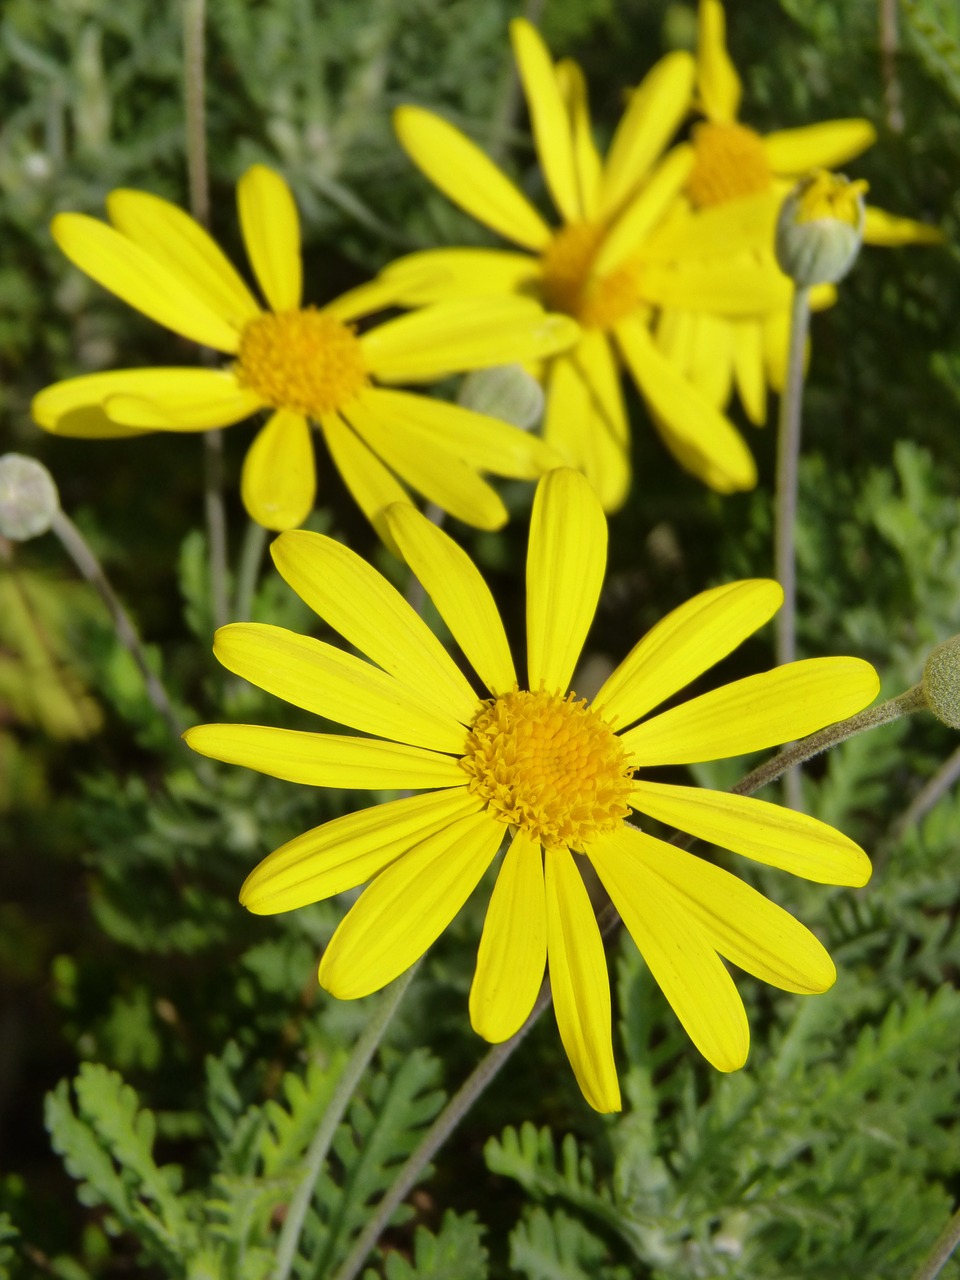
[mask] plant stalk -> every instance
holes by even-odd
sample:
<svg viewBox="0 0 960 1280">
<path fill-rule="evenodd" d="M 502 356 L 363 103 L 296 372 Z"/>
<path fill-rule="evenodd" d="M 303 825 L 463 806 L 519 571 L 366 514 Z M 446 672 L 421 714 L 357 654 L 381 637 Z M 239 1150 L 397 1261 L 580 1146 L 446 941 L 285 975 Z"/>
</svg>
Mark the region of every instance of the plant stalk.
<svg viewBox="0 0 960 1280">
<path fill-rule="evenodd" d="M 937 1239 L 930 1253 L 911 1276 L 911 1280 L 935 1280 L 960 1243 L 960 1208 L 953 1215 Z"/>
</svg>

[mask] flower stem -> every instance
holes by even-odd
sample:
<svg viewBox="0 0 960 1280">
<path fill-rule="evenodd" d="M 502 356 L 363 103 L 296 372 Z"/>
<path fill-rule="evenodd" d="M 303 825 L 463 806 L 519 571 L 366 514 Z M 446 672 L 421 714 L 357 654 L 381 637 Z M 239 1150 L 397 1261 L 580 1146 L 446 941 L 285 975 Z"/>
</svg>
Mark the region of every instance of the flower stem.
<svg viewBox="0 0 960 1280">
<path fill-rule="evenodd" d="M 911 1276 L 911 1280 L 935 1280 L 960 1243 L 960 1208 L 953 1215 L 937 1239 L 930 1253 Z"/>
<path fill-rule="evenodd" d="M 783 590 L 784 600 L 776 620 L 776 661 L 780 665 L 794 661 L 796 653 L 795 634 L 795 600 L 796 596 L 795 537 L 805 352 L 809 325 L 809 288 L 797 285 L 792 300 L 786 383 L 781 396 L 778 427 L 774 545 L 775 575 Z M 798 769 L 793 769 L 785 776 L 786 802 L 793 809 L 801 808 L 800 774 Z"/>
<path fill-rule="evenodd" d="M 323 1170 L 330 1147 L 363 1073 L 380 1043 L 405 992 L 419 967 L 419 960 L 388 987 L 378 1007 L 360 1035 L 348 1060 L 306 1155 L 303 1176 L 290 1203 L 279 1239 L 273 1280 L 288 1280 L 297 1253 L 304 1224 L 317 1182 Z"/>
<path fill-rule="evenodd" d="M 427 1131 L 417 1148 L 402 1167 L 393 1183 L 355 1243 L 349 1255 L 334 1275 L 333 1280 L 355 1280 L 367 1257 L 398 1207 L 417 1182 L 424 1169 L 506 1062 L 551 1001 L 549 983 L 545 982 L 528 1019 L 512 1038 L 494 1047 L 481 1060 Z"/>
<path fill-rule="evenodd" d="M 55 534 L 82 574 L 96 589 L 111 615 L 117 637 L 132 656 L 143 678 L 147 695 L 154 707 L 165 720 L 175 738 L 181 738 L 184 728 L 160 679 L 149 667 L 143 645 L 129 616 L 112 587 L 94 553 L 77 527 L 62 509 L 58 509 L 51 522 L 51 531 Z"/>
<path fill-rule="evenodd" d="M 256 521 L 250 520 L 243 543 L 237 575 L 237 584 L 234 605 L 234 621 L 248 621 L 250 616 L 268 534 L 268 530 L 259 525 Z"/>
</svg>

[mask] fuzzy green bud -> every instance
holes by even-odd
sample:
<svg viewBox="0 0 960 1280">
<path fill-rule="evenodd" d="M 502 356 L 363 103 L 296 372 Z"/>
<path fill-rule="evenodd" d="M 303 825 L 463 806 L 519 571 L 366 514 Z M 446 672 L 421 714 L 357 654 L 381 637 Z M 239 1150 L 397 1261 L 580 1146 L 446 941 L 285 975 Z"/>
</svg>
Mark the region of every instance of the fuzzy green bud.
<svg viewBox="0 0 960 1280">
<path fill-rule="evenodd" d="M 45 533 L 49 530 L 59 508 L 58 491 L 50 473 L 41 463 L 27 456 L 8 452 L 0 458 L 0 535 L 15 541 L 24 541 Z"/>
<path fill-rule="evenodd" d="M 535 427 L 542 417 L 544 405 L 543 388 L 520 364 L 508 364 L 475 371 L 467 375 L 463 380 L 458 400 L 462 406 L 501 420 L 525 430 Z"/>
<path fill-rule="evenodd" d="M 824 170 L 816 170 L 799 182 L 784 200 L 777 223 L 775 247 L 777 260 L 782 270 L 801 288 L 836 283 L 845 276 L 854 263 L 863 240 L 867 183 L 861 180 L 852 181 Z"/>
<path fill-rule="evenodd" d="M 954 729 L 960 729 L 960 635 L 955 635 L 935 647 L 930 653 L 925 664 L 921 684 L 925 701 L 928 708 L 940 721 Z"/>
</svg>

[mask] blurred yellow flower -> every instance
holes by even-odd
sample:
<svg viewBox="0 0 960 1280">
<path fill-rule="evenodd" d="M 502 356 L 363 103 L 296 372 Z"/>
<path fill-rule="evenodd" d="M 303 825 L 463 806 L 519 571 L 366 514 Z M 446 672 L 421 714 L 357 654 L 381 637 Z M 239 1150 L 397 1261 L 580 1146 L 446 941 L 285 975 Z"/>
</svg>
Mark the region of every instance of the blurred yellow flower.
<svg viewBox="0 0 960 1280">
<path fill-rule="evenodd" d="M 640 771 L 739 755 L 803 736 L 863 708 L 879 690 L 871 665 L 846 656 L 802 661 L 734 682 L 644 719 L 763 625 L 781 604 L 782 592 L 773 580 L 740 581 L 706 591 L 671 613 L 637 644 L 589 703 L 569 689 L 603 584 L 608 530 L 596 495 L 580 473 L 561 467 L 540 480 L 534 504 L 527 562 L 527 677 L 521 684 L 492 594 L 473 563 L 451 539 L 410 506 L 393 506 L 385 515 L 393 537 L 486 691 L 481 697 L 406 600 L 367 563 L 333 539 L 302 531 L 283 533 L 271 548 L 279 573 L 325 622 L 368 659 L 277 627 L 244 622 L 218 631 L 214 652 L 227 669 L 291 703 L 373 737 L 358 737 L 242 725 L 202 725 L 187 731 L 188 745 L 205 755 L 307 785 L 423 792 L 343 816 L 295 838 L 264 859 L 244 883 L 240 901 L 257 914 L 290 910 L 372 881 L 340 924 L 322 958 L 318 980 L 337 998 L 357 998 L 378 990 L 408 968 L 441 934 L 477 886 L 506 837 L 508 843 L 487 910 L 470 997 L 472 1026 L 490 1042 L 507 1040 L 526 1020 L 548 967 L 560 1036 L 587 1101 L 602 1112 L 621 1106 L 612 1046 L 610 990 L 601 937 L 580 870 L 583 855 L 591 862 L 660 986 L 697 1047 L 721 1071 L 735 1070 L 747 1059 L 749 1035 L 744 1007 L 721 956 L 765 981 L 795 993 L 822 992 L 834 982 L 835 969 L 823 946 L 797 920 L 730 873 L 626 823 L 631 808 L 752 859 L 822 883 L 863 885 L 871 874 L 867 856 L 845 836 L 813 818 L 753 798 L 653 781 Z"/>
<path fill-rule="evenodd" d="M 696 76 L 697 106 L 706 118 L 692 128 L 693 164 L 684 188 L 684 200 L 674 212 L 681 225 L 697 212 L 735 206 L 738 201 L 774 192 L 777 206 L 799 179 L 814 169 L 834 169 L 859 155 L 875 142 L 876 132 L 867 119 L 839 119 L 762 135 L 738 120 L 742 84 L 726 49 L 724 8 L 720 0 L 700 0 Z M 749 419 L 758 424 L 765 422 L 768 386 L 781 391 L 785 377 L 789 316 L 788 306 L 762 316 L 734 319 L 667 305 L 658 319 L 657 332 L 660 349 L 674 361 L 713 404 L 725 406 L 735 386 Z M 867 206 L 863 226 L 863 242 L 876 245 L 935 244 L 943 240 L 937 228 Z M 810 301 L 815 308 L 830 305 L 836 294 L 829 284 L 814 291 Z M 764 257 L 773 251 L 775 211 L 765 241 Z"/>
<path fill-rule="evenodd" d="M 590 479 L 608 512 L 622 505 L 630 484 L 628 425 L 621 394 L 617 356 L 626 364 L 664 441 L 682 465 L 721 492 L 749 489 L 757 482 L 753 458 L 737 431 L 658 351 L 647 326 L 653 308 L 670 307 L 711 315 L 752 315 L 787 302 L 789 287 L 769 259 L 735 260 L 734 252 L 756 245 L 772 227 L 776 207 L 768 195 L 749 208 L 719 208 L 686 220 L 681 235 L 657 230 L 688 179 L 693 158 L 689 147 L 661 154 L 691 105 L 695 63 L 689 53 L 671 53 L 655 66 L 631 99 L 603 162 L 594 146 L 583 74 L 573 62 L 554 64 L 536 29 L 524 20 L 515 20 L 510 29 L 543 176 L 562 223 L 552 228 L 519 190 L 476 145 L 443 119 L 419 107 L 401 106 L 394 116 L 399 141 L 413 161 L 444 194 L 487 226 L 522 247 L 524 253 L 484 249 L 442 249 L 413 254 L 391 265 L 383 274 L 409 304 L 499 292 L 531 295 L 578 320 L 583 335 L 575 348 L 551 361 L 546 371 L 547 403 L 544 438 Z"/>
<path fill-rule="evenodd" d="M 110 225 L 80 214 L 61 214 L 53 221 L 53 235 L 70 261 L 130 305 L 180 335 L 233 357 L 226 368 L 169 368 L 114 371 L 73 378 L 45 389 L 33 400 L 33 415 L 40 426 L 56 434 L 91 437 L 134 435 L 153 430 L 189 432 L 230 425 L 264 409 L 271 414 L 247 453 L 242 474 L 242 498 L 251 517 L 269 529 L 286 529 L 301 524 L 313 506 L 316 482 L 310 422 L 317 423 L 348 488 L 371 521 L 380 527 L 385 506 L 409 499 L 397 477 L 446 511 L 473 525 L 491 530 L 506 522 L 506 508 L 478 471 L 533 480 L 557 460 L 537 438 L 489 417 L 444 402 L 390 388 L 391 384 L 427 383 L 450 374 L 520 360 L 537 360 L 570 346 L 577 338 L 577 326 L 565 316 L 547 316 L 532 299 L 455 299 L 357 333 L 354 322 L 396 301 L 384 283 L 362 285 L 321 308 L 303 306 L 299 219 L 292 194 L 281 176 L 259 164 L 246 171 L 238 186 L 239 215 L 248 257 L 270 309 L 264 310 L 210 236 L 178 206 L 144 192 L 117 189 L 107 200 Z"/>
</svg>

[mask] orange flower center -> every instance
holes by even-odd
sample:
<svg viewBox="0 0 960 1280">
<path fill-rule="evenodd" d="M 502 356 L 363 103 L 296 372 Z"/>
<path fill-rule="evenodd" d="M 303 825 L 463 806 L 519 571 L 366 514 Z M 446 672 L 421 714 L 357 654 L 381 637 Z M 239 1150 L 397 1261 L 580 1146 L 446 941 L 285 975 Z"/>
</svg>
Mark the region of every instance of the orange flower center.
<svg viewBox="0 0 960 1280">
<path fill-rule="evenodd" d="M 603 277 L 593 277 L 591 271 L 603 239 L 604 228 L 587 222 L 570 223 L 556 233 L 541 258 L 544 300 L 549 309 L 566 313 L 584 326 L 608 330 L 625 316 L 636 309 L 640 303 L 639 272 L 636 266 L 625 265 Z"/>
<path fill-rule="evenodd" d="M 369 383 L 360 343 L 352 329 L 337 319 L 312 308 L 263 314 L 248 322 L 241 335 L 235 373 L 240 384 L 256 392 L 269 406 L 294 410 L 314 418 L 336 411 Z"/>
<path fill-rule="evenodd" d="M 771 187 L 772 175 L 761 137 L 753 130 L 737 123 L 704 121 L 693 128 L 694 166 L 687 183 L 687 194 L 696 207 L 714 206 L 739 198 L 767 191 Z"/>
<path fill-rule="evenodd" d="M 469 776 L 468 789 L 486 801 L 490 814 L 499 821 L 517 827 L 546 847 L 564 847 L 579 851 L 600 834 L 619 828 L 628 813 L 633 771 L 620 739 L 599 715 L 576 695 L 514 690 L 486 703 L 469 732 L 466 753 L 460 762 Z"/>
</svg>

